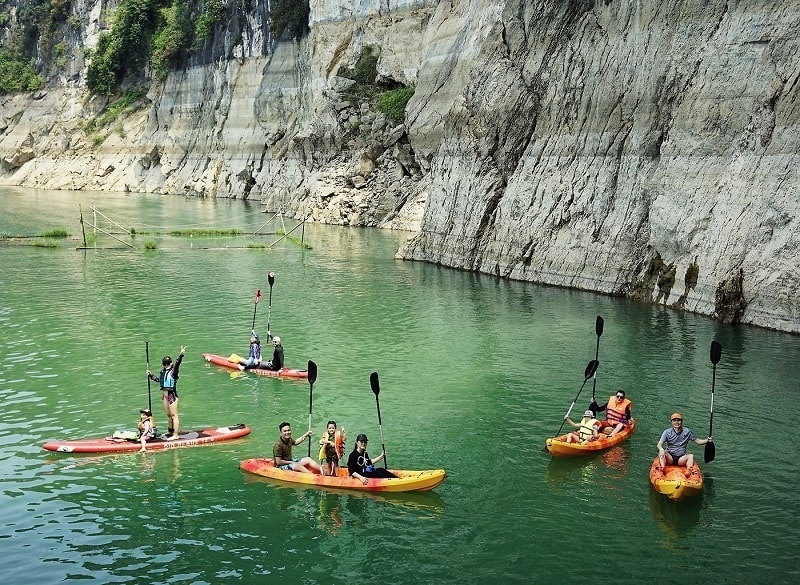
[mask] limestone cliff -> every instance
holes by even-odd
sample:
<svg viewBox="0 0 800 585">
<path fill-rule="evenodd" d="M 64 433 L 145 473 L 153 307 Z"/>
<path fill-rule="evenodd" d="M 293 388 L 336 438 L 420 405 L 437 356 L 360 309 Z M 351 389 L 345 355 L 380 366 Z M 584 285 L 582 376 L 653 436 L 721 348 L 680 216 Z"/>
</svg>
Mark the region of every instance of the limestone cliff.
<svg viewBox="0 0 800 585">
<path fill-rule="evenodd" d="M 276 42 L 267 34 L 268 2 L 255 0 L 244 15 L 231 3 L 227 22 L 217 30 L 214 44 L 187 69 L 151 85 L 142 105 L 99 130 L 96 123 L 107 102 L 85 95 L 83 49 L 95 44 L 105 3 L 85 0 L 72 4 L 82 28 L 74 38 L 72 58 L 61 79 L 32 96 L 2 97 L 0 183 L 55 189 L 124 190 L 259 199 L 268 207 L 330 223 L 412 229 L 415 233 L 398 255 L 501 276 L 621 295 L 737 321 L 799 333 L 800 237 L 798 233 L 798 78 L 800 74 L 800 0 L 773 1 L 463 0 L 311 0 L 310 36 Z M 417 86 L 402 125 L 393 124 L 368 100 L 352 96 L 350 73 L 366 50 L 377 51 L 377 82 Z"/>
</svg>

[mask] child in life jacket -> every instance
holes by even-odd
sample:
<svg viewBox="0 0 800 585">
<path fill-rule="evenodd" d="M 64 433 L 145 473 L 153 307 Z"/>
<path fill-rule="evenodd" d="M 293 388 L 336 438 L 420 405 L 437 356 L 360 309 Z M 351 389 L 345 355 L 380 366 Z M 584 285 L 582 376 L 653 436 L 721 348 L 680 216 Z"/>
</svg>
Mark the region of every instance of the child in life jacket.
<svg viewBox="0 0 800 585">
<path fill-rule="evenodd" d="M 140 420 L 138 424 L 139 438 L 141 444 L 141 448 L 138 452 L 141 453 L 146 451 L 146 442 L 156 436 L 156 425 L 151 413 L 150 409 L 140 410 Z"/>
<path fill-rule="evenodd" d="M 567 414 L 564 420 L 574 427 L 578 428 L 578 431 L 574 431 L 567 434 L 566 439 L 566 443 L 578 442 L 582 444 L 599 438 L 602 426 L 600 422 L 594 418 L 594 414 L 592 410 L 587 409 L 584 413 L 583 417 L 580 423 L 576 423 L 571 420 Z"/>
<path fill-rule="evenodd" d="M 323 475 L 336 476 L 339 471 L 339 459 L 344 456 L 346 435 L 344 428 L 337 430 L 337 423 L 332 420 L 327 423 L 326 429 L 319 442 L 320 448 L 318 457 Z"/>
</svg>

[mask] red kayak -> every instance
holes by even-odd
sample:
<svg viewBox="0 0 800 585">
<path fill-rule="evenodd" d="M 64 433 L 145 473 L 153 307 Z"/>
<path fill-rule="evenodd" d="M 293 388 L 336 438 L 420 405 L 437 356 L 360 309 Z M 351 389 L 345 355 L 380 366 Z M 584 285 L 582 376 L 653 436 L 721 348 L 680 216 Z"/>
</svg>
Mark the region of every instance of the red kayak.
<svg viewBox="0 0 800 585">
<path fill-rule="evenodd" d="M 263 376 L 299 379 L 308 379 L 308 371 L 304 369 L 283 368 L 279 370 L 272 370 L 260 367 L 246 369 L 246 373 L 252 373 Z M 208 353 L 203 353 L 202 356 L 206 361 L 218 366 L 234 370 L 238 370 L 239 360 L 241 359 L 238 355 L 234 354 L 229 357 Z"/>
<path fill-rule="evenodd" d="M 179 438 L 174 440 L 168 440 L 157 437 L 146 442 L 146 450 L 163 450 L 196 446 L 235 439 L 246 436 L 251 432 L 250 428 L 243 424 L 198 430 L 183 431 L 179 433 Z M 51 441 L 44 444 L 43 448 L 50 451 L 68 453 L 91 453 L 134 452 L 139 451 L 141 445 L 138 439 L 123 438 L 118 436 L 79 440 L 57 441 Z"/>
</svg>

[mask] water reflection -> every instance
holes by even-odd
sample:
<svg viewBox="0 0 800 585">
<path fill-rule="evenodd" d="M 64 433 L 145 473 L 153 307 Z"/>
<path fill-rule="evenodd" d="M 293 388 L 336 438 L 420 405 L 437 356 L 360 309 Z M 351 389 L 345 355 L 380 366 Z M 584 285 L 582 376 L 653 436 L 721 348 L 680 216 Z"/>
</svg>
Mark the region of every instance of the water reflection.
<svg viewBox="0 0 800 585">
<path fill-rule="evenodd" d="M 679 501 L 672 500 L 657 492 L 650 486 L 650 505 L 654 520 L 668 538 L 668 542 L 686 535 L 696 527 L 699 521 L 704 499 L 703 492 L 697 496 Z"/>
<path fill-rule="evenodd" d="M 629 456 L 624 445 L 619 445 L 605 451 L 589 455 L 569 458 L 552 457 L 547 469 L 547 483 L 558 484 L 567 482 L 572 483 L 592 483 L 601 478 L 609 481 L 609 489 L 613 489 L 614 482 L 624 478 L 628 473 L 628 460 Z"/>
</svg>

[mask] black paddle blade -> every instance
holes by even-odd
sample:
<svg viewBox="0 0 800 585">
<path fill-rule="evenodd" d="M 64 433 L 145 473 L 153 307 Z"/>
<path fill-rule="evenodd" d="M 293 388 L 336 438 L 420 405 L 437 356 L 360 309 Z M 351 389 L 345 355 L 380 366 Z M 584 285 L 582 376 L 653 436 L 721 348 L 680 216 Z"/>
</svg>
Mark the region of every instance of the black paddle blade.
<svg viewBox="0 0 800 585">
<path fill-rule="evenodd" d="M 273 286 L 275 278 L 275 276 L 273 272 L 269 272 L 268 275 L 268 282 L 271 288 Z"/>
<path fill-rule="evenodd" d="M 715 444 L 712 442 L 710 442 L 705 445 L 704 458 L 705 464 L 713 461 L 715 457 Z"/>
<path fill-rule="evenodd" d="M 370 382 L 371 388 L 376 397 L 378 396 L 380 392 L 379 381 L 377 372 L 373 372 L 370 376 Z"/>
<path fill-rule="evenodd" d="M 315 383 L 317 376 L 317 366 L 315 362 L 309 360 L 307 365 L 308 375 L 308 380 L 311 385 Z"/>
<path fill-rule="evenodd" d="M 722 350 L 721 344 L 716 341 L 712 341 L 710 349 L 710 359 L 712 364 L 716 365 L 720 361 Z"/>
<path fill-rule="evenodd" d="M 596 319 L 596 333 L 599 338 L 602 335 L 604 326 L 604 321 L 602 317 L 598 315 Z"/>
<path fill-rule="evenodd" d="M 584 375 L 585 379 L 587 380 L 592 377 L 595 373 L 599 365 L 599 360 L 591 360 L 587 365 Z"/>
</svg>

